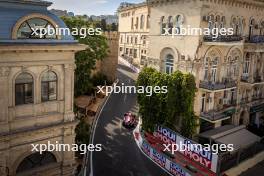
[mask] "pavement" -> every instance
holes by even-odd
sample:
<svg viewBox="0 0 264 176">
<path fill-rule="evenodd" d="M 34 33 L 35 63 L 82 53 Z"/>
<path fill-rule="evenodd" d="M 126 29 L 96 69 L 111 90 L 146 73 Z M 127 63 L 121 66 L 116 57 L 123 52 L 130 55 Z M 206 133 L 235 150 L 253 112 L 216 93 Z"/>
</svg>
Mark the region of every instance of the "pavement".
<svg viewBox="0 0 264 176">
<path fill-rule="evenodd" d="M 93 176 L 167 176 L 167 173 L 160 168 L 154 163 L 145 156 L 141 152 L 136 143 L 133 137 L 132 128 L 130 131 L 122 126 L 122 122 L 123 114 L 128 111 L 137 112 L 136 99 L 136 94 L 119 94 L 112 94 L 109 98 L 102 110 L 101 114 L 99 116 L 98 122 L 95 129 L 94 144 L 102 144 L 103 151 L 97 152 L 93 152 L 92 157 L 92 166 Z M 123 65 L 118 65 L 118 72 L 119 86 L 123 83 L 126 85 L 134 85 L 134 81 L 137 76 L 131 69 Z M 88 172 L 87 175 L 91 175 Z"/>
</svg>

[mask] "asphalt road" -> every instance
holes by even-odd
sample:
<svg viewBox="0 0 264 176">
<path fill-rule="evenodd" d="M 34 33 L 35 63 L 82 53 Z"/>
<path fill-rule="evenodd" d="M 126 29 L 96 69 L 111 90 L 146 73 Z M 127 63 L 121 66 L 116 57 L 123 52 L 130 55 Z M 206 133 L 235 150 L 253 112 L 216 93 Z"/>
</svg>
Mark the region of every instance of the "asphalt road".
<svg viewBox="0 0 264 176">
<path fill-rule="evenodd" d="M 102 152 L 94 152 L 92 158 L 93 164 L 93 175 L 96 176 L 168 176 L 165 172 L 151 161 L 145 156 L 141 152 L 138 148 L 133 138 L 132 130 L 125 129 L 122 125 L 122 117 L 125 112 L 130 111 L 136 111 L 136 94 L 112 94 L 109 98 L 99 118 L 95 131 L 94 144 L 102 144 L 103 148 Z M 123 83 L 126 85 L 133 85 L 134 83 L 133 79 L 136 75 L 129 68 L 119 64 L 118 70 L 119 86 Z"/>
</svg>

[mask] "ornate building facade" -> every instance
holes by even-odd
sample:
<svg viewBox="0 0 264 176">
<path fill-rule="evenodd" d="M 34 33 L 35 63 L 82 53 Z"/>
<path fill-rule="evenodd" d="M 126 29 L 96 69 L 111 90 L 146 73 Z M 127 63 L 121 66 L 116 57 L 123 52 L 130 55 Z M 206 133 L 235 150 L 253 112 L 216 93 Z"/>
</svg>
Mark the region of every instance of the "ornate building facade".
<svg viewBox="0 0 264 176">
<path fill-rule="evenodd" d="M 130 4 L 121 8 L 120 6 L 119 11 L 119 31 L 120 35 L 119 40 L 119 56 L 121 56 L 127 59 L 134 64 L 138 66 L 142 66 L 146 64 L 147 64 L 148 39 L 148 37 L 150 26 L 150 21 L 149 8 L 146 3 L 143 3 L 139 4 Z"/>
<path fill-rule="evenodd" d="M 170 73 L 177 70 L 185 72 L 190 72 L 195 75 L 198 89 L 196 97 L 194 111 L 199 118 L 198 120 L 201 128 L 197 129 L 197 133 L 205 131 L 228 124 L 254 126 L 254 128 L 263 128 L 264 118 L 264 49 L 263 45 L 264 39 L 264 3 L 259 1 L 251 0 L 222 0 L 218 1 L 208 0 L 192 0 L 188 1 L 180 0 L 171 0 L 167 1 L 159 0 L 148 0 L 144 6 L 140 6 L 132 5 L 119 10 L 119 29 L 121 33 L 130 29 L 134 14 L 139 13 L 141 8 L 148 9 L 149 23 L 150 28 L 146 32 L 148 39 L 147 55 L 145 65 L 155 68 L 162 72 Z M 213 40 L 212 35 L 191 35 L 179 36 L 163 35 L 163 28 L 185 28 L 189 27 L 194 28 L 233 28 L 234 34 L 231 36 L 219 36 Z M 120 47 L 124 46 L 121 41 L 122 37 L 120 40 Z M 137 33 L 131 31 L 133 35 Z"/>
<path fill-rule="evenodd" d="M 75 131 L 76 121 L 73 110 L 74 74 L 75 64 L 74 62 L 75 52 L 86 49 L 84 45 L 80 45 L 69 35 L 60 36 L 52 35 L 46 35 L 42 38 L 37 35 L 32 35 L 32 28 L 43 27 L 66 27 L 64 23 L 59 18 L 48 11 L 47 8 L 51 3 L 43 1 L 32 0 L 26 1 L 12 0 L 1 0 L 0 3 L 0 175 L 72 175 L 75 165 L 75 154 L 71 151 L 64 152 L 60 151 L 46 152 L 41 155 L 37 152 L 32 152 L 32 144 L 43 144 L 52 143 L 71 144 L 75 143 Z"/>
</svg>

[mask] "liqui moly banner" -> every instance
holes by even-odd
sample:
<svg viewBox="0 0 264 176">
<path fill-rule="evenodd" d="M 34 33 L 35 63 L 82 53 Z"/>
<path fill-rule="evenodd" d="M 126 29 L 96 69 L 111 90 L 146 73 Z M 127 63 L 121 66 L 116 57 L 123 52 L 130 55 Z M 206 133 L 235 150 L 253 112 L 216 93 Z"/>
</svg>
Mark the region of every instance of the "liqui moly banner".
<svg viewBox="0 0 264 176">
<path fill-rule="evenodd" d="M 142 149 L 144 152 L 145 153 L 149 156 L 150 156 L 150 147 L 144 140 L 142 143 Z"/>
<path fill-rule="evenodd" d="M 165 128 L 161 126 L 157 126 L 155 133 L 154 131 L 154 136 L 162 140 L 164 143 L 169 144 L 176 144 L 177 138 L 177 134 L 173 131 L 167 128 Z"/>
<path fill-rule="evenodd" d="M 169 167 L 170 173 L 171 173 L 176 176 L 187 176 L 188 175 L 189 176 L 189 174 L 184 171 L 178 164 L 171 162 L 170 163 L 170 169 Z"/>
<path fill-rule="evenodd" d="M 202 165 L 215 173 L 217 172 L 218 155 L 209 151 L 206 150 L 202 147 L 196 143 L 189 139 L 184 137 L 173 131 L 165 127 L 161 126 L 157 126 L 157 130 L 153 134 L 164 142 L 164 144 L 176 144 L 178 148 L 178 150 L 177 151 L 181 153 L 186 157 Z"/>
<path fill-rule="evenodd" d="M 153 148 L 143 139 L 143 141 L 141 147 L 144 153 L 151 158 L 151 160 L 158 164 L 161 167 L 166 170 L 174 176 L 192 176 L 187 172 L 179 165 L 175 163 L 162 154 L 158 152 L 158 151 Z"/>
</svg>

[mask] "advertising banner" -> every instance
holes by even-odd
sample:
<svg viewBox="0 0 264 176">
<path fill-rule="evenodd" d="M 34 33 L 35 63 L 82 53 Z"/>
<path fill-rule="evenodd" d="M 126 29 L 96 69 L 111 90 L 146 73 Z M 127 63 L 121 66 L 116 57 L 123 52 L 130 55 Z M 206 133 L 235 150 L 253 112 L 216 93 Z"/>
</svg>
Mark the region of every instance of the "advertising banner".
<svg viewBox="0 0 264 176">
<path fill-rule="evenodd" d="M 209 151 L 205 150 L 200 144 L 196 143 L 189 139 L 184 137 L 173 131 L 165 127 L 161 126 L 157 126 L 155 133 L 154 131 L 154 136 L 158 137 L 160 139 L 165 143 L 163 144 L 177 144 L 178 148 L 178 151 L 184 155 L 186 157 L 204 166 L 215 173 L 217 172 L 217 169 L 218 155 Z M 182 151 L 180 147 L 184 147 L 185 145 L 186 149 Z"/>
<path fill-rule="evenodd" d="M 156 163 L 161 167 L 166 170 L 170 173 L 175 176 L 192 176 L 187 172 L 179 165 L 168 159 L 167 157 L 160 153 L 149 145 L 144 139 L 141 146 L 141 147 L 144 153 L 148 156 Z"/>
</svg>

